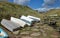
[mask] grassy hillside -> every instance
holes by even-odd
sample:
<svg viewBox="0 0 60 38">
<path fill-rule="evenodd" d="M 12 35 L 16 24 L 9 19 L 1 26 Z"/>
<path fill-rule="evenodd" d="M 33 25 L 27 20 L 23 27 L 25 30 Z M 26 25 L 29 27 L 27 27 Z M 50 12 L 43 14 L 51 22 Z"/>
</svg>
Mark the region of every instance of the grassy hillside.
<svg viewBox="0 0 60 38">
<path fill-rule="evenodd" d="M 60 16 L 60 9 L 53 9 L 49 11 L 45 14 L 48 15 L 56 14 Z"/>
<path fill-rule="evenodd" d="M 23 6 L 10 3 L 4 2 L 0 2 L 0 21 L 2 17 L 3 18 L 10 18 L 10 16 L 19 17 L 22 15 L 31 15 L 35 16 L 39 16 L 41 15 L 37 14 L 37 12 L 26 6 Z"/>
<path fill-rule="evenodd" d="M 59 11 L 60 13 L 60 10 L 52 10 L 47 13 L 41 14 L 37 12 L 26 6 L 23 6 L 10 3 L 6 2 L 0 2 L 0 22 L 3 18 L 8 19 L 10 19 L 11 16 L 18 18 L 22 15 L 27 15 L 25 16 L 30 15 L 35 16 L 40 18 L 43 19 L 43 16 L 47 16 L 45 15 L 49 16 L 47 15 L 58 13 L 56 14 L 60 15 Z M 46 24 L 36 23 L 38 24 L 33 25 L 35 26 L 29 27 L 21 28 L 23 29 L 18 31 L 20 31 L 17 37 L 21 36 L 19 37 L 24 38 L 26 37 L 27 38 L 27 37 L 30 38 L 58 38 L 59 36 L 58 32 L 52 27 Z M 9 31 L 8 30 L 1 26 L 1 23 L 0 26 L 1 27 L 5 30 L 6 30 L 6 31 L 10 36 L 10 33 L 13 37 L 13 34 Z"/>
</svg>

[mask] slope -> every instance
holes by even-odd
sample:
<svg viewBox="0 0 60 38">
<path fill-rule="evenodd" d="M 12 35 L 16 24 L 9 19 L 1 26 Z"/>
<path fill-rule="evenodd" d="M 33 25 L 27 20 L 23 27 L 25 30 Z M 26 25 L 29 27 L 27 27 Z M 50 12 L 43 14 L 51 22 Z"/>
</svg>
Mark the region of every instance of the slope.
<svg viewBox="0 0 60 38">
<path fill-rule="evenodd" d="M 11 37 L 12 38 L 14 36 L 20 37 L 23 38 L 27 37 L 26 38 L 28 37 L 29 38 L 58 38 L 58 32 L 54 29 L 52 29 L 54 28 L 49 26 L 45 24 L 36 23 L 38 24 L 33 25 L 35 26 L 30 27 L 26 27 L 19 30 L 20 31 L 18 35 L 15 35 L 13 34 L 5 28 L 1 26 L 1 25 L 0 23 L 0 27 L 4 29 Z M 25 16 L 30 15 L 35 16 L 40 18 L 43 19 L 43 16 L 48 15 L 51 13 L 53 13 L 55 11 L 53 10 L 54 11 L 49 11 L 48 13 L 40 14 L 37 12 L 26 6 L 23 6 L 10 3 L 6 2 L 0 2 L 0 22 L 3 18 L 8 19 L 10 19 L 11 16 L 18 18 L 20 18 L 21 15 L 27 15 Z M 55 37 L 55 36 L 56 36 L 57 37 Z M 50 13 L 49 13 L 49 12 L 50 12 Z"/>
<path fill-rule="evenodd" d="M 0 19 L 2 18 L 8 18 L 9 20 L 10 16 L 14 16 L 14 17 L 20 17 L 21 15 L 33 15 L 33 16 L 41 16 L 37 12 L 26 6 L 16 5 L 16 4 L 8 3 L 8 2 L 0 2 Z M 1 21 L 1 20 L 0 21 Z"/>
</svg>

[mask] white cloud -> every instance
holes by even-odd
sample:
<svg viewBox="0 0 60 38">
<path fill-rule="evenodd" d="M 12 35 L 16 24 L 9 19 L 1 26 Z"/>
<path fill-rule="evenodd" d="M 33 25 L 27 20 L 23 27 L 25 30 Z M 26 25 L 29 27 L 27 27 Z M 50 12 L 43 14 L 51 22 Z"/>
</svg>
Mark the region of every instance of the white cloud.
<svg viewBox="0 0 60 38">
<path fill-rule="evenodd" d="M 56 7 L 56 9 L 60 9 L 60 7 Z"/>
<path fill-rule="evenodd" d="M 44 3 L 41 5 L 44 7 L 49 7 L 49 6 L 54 4 L 56 1 L 57 0 L 44 0 Z"/>
<path fill-rule="evenodd" d="M 46 12 L 52 10 L 52 9 L 60 9 L 59 5 L 60 5 L 60 0 L 44 0 L 44 3 L 42 5 L 43 8 L 38 8 L 34 10 L 38 10 L 38 12 Z M 58 5 L 56 5 L 57 3 Z M 56 6 L 55 5 L 56 5 Z"/>
<path fill-rule="evenodd" d="M 56 0 L 44 0 L 44 3 L 48 4 L 52 4 L 55 3 Z"/>
<path fill-rule="evenodd" d="M 51 8 L 38 8 L 34 10 L 38 10 L 38 12 L 45 12 L 49 11 L 53 9 L 60 9 L 60 7 L 55 7 Z"/>
<path fill-rule="evenodd" d="M 31 1 L 29 0 L 14 0 L 14 3 L 22 5 L 29 5 L 27 4 Z"/>
<path fill-rule="evenodd" d="M 50 10 L 50 8 L 38 8 L 34 10 L 38 10 L 38 12 L 46 12 Z"/>
</svg>

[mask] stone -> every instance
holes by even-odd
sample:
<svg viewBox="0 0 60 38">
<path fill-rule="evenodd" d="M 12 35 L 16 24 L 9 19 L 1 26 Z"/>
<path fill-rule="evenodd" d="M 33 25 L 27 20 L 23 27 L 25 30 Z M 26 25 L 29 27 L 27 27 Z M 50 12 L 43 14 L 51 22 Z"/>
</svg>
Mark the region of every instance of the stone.
<svg viewBox="0 0 60 38">
<path fill-rule="evenodd" d="M 19 33 L 19 29 L 18 31 L 14 31 L 13 34 L 17 35 Z"/>
<path fill-rule="evenodd" d="M 42 35 L 46 37 L 48 35 L 46 33 L 42 33 L 44 34 Z"/>
<path fill-rule="evenodd" d="M 39 30 L 44 33 L 46 32 L 42 29 Z"/>
<path fill-rule="evenodd" d="M 32 38 L 34 36 L 40 36 L 40 33 L 38 32 L 34 33 L 31 34 Z"/>
<path fill-rule="evenodd" d="M 33 27 L 35 28 L 41 28 L 37 25 L 35 26 Z"/>
<path fill-rule="evenodd" d="M 34 28 L 36 29 L 30 29 L 33 31 L 38 32 L 40 30 L 38 29 Z"/>
<path fill-rule="evenodd" d="M 27 35 L 31 33 L 28 31 L 23 32 L 19 33 L 22 35 Z"/>
<path fill-rule="evenodd" d="M 27 36 L 23 36 L 20 38 L 31 38 L 33 37 Z"/>
<path fill-rule="evenodd" d="M 21 38 L 21 36 L 16 36 L 16 38 Z"/>
</svg>

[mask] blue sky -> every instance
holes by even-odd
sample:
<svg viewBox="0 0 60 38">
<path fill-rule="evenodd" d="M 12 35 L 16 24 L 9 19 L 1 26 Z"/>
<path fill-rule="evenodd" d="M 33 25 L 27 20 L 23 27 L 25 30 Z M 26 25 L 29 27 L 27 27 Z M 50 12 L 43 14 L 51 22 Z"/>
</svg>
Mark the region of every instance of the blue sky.
<svg viewBox="0 0 60 38">
<path fill-rule="evenodd" d="M 47 8 L 54 7 L 60 7 L 60 0 L 30 0 L 28 6 L 33 9 L 35 9 L 43 7 L 49 7 Z M 13 2 L 13 0 L 9 0 L 9 2 Z"/>
<path fill-rule="evenodd" d="M 9 0 L 9 2 L 13 2 L 13 0 Z"/>
<path fill-rule="evenodd" d="M 31 0 L 29 4 L 30 7 L 34 9 L 42 7 L 41 4 L 42 6 L 43 0 Z"/>
</svg>

